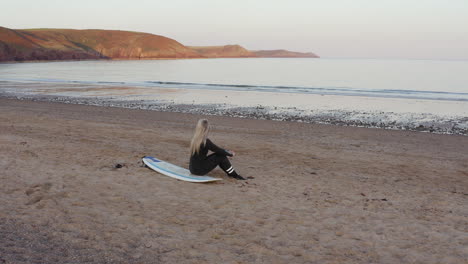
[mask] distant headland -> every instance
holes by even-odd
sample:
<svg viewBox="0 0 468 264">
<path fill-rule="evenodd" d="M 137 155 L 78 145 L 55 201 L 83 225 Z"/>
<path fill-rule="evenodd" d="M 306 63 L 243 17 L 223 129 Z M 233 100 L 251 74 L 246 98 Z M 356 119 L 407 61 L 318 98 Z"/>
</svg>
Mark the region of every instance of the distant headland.
<svg viewBox="0 0 468 264">
<path fill-rule="evenodd" d="M 19 30 L 0 27 L 0 61 L 23 61 L 46 60 L 76 60 L 99 59 L 127 59 L 131 60 L 146 59 L 178 59 L 203 58 L 320 58 L 316 54 L 296 52 L 284 50 L 268 50 L 250 51 L 239 45 L 211 46 L 202 47 L 186 46 L 172 39 L 163 36 L 146 33 L 114 30 L 102 30 L 92 29 L 86 30 L 64 29 L 23 29 Z"/>
</svg>

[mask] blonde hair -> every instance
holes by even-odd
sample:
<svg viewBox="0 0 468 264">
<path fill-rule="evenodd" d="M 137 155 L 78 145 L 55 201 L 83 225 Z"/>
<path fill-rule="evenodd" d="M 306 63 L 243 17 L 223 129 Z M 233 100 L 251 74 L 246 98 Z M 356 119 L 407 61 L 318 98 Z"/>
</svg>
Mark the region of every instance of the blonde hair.
<svg viewBox="0 0 468 264">
<path fill-rule="evenodd" d="M 190 146 L 191 155 L 195 155 L 194 154 L 199 152 L 202 144 L 206 144 L 206 141 L 210 127 L 209 128 L 208 120 L 204 119 L 200 119 L 197 124 L 195 130 L 194 136 L 192 138 Z"/>
</svg>

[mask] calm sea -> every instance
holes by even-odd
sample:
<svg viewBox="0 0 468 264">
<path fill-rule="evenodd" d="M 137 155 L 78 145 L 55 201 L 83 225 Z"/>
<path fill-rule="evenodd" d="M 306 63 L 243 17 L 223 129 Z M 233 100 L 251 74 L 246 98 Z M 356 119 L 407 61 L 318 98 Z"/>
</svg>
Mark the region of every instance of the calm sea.
<svg viewBox="0 0 468 264">
<path fill-rule="evenodd" d="M 338 59 L 304 59 L 251 58 L 245 59 L 146 60 L 142 61 L 90 61 L 23 63 L 0 63 L 0 96 L 51 96 L 86 99 L 77 103 L 91 103 L 87 99 L 92 98 L 92 103 L 106 105 L 161 110 L 169 104 L 188 106 L 191 110 L 201 105 L 210 105 L 217 109 L 233 109 L 237 107 L 263 109 L 261 114 L 250 112 L 238 115 L 265 118 L 266 114 L 278 119 L 351 124 L 355 125 L 389 127 L 399 129 L 418 129 L 422 127 L 428 131 L 468 134 L 468 61 L 416 60 Z M 214 112 L 209 110 L 208 114 L 225 114 L 228 112 Z M 116 105 L 116 101 L 133 102 Z"/>
<path fill-rule="evenodd" d="M 146 87 L 158 87 L 219 90 L 258 91 L 286 93 L 305 93 L 359 96 L 468 101 L 468 61 L 403 60 L 313 59 L 217 59 L 171 60 L 121 61 L 90 61 L 0 64 L 0 81 L 21 81 L 48 83 L 68 83 Z"/>
</svg>

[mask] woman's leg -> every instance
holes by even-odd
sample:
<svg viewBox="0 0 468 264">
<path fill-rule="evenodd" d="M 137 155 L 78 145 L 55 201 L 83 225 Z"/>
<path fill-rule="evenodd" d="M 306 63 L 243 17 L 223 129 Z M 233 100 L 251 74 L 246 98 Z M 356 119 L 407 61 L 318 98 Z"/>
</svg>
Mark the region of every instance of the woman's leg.
<svg viewBox="0 0 468 264">
<path fill-rule="evenodd" d="M 207 157 L 207 159 L 214 163 L 215 163 L 224 171 L 228 174 L 228 176 L 238 179 L 244 179 L 244 178 L 237 174 L 230 162 L 227 156 L 219 154 L 213 153 Z"/>
</svg>

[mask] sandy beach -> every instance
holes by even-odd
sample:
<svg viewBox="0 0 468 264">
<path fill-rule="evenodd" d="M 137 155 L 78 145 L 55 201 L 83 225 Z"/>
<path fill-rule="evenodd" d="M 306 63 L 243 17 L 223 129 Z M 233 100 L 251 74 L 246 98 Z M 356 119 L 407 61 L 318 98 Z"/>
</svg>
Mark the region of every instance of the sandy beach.
<svg viewBox="0 0 468 264">
<path fill-rule="evenodd" d="M 159 174 L 141 165 L 141 156 L 151 155 L 181 166 L 188 167 L 188 148 L 195 124 L 200 115 L 6 99 L 0 99 L 0 263 L 425 263 L 468 263 L 468 137 L 417 132 L 208 116 L 213 128 L 210 138 L 218 145 L 236 151 L 237 155 L 232 161 L 240 175 L 256 177 L 247 181 L 229 180 L 219 168 L 210 176 L 222 177 L 224 181 L 208 184 L 197 184 L 179 181 Z"/>
</svg>

